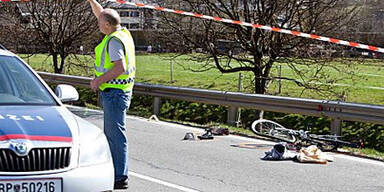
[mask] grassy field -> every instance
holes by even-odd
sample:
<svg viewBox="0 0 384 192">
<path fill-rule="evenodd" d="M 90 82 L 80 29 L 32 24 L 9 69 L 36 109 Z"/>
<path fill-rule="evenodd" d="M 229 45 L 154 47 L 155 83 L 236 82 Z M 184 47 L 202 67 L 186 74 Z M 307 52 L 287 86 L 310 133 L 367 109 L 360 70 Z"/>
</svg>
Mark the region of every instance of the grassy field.
<svg viewBox="0 0 384 192">
<path fill-rule="evenodd" d="M 272 81 L 268 90 L 268 94 L 284 96 L 334 100 L 337 99 L 337 94 L 346 93 L 346 101 L 351 102 L 375 104 L 384 104 L 384 73 L 383 62 L 379 60 L 366 60 L 364 64 L 358 63 L 349 63 L 349 65 L 334 62 L 333 65 L 343 65 L 343 67 L 354 73 L 353 77 L 335 70 L 329 67 L 325 69 L 327 75 L 332 78 L 336 77 L 343 80 L 337 82 L 333 88 L 336 95 L 328 94 L 319 94 L 313 91 L 305 90 L 294 82 L 284 80 L 280 82 L 276 80 Z M 221 74 L 217 69 L 213 69 L 203 72 L 194 72 L 189 69 L 198 69 L 199 64 L 191 61 L 186 57 L 182 57 L 171 61 L 169 55 L 160 55 L 152 54 L 150 55 L 137 55 L 137 73 L 136 78 L 138 82 L 179 86 L 228 91 L 238 91 L 238 85 L 239 73 L 225 74 Z M 76 59 L 72 57 L 68 59 L 67 63 L 72 63 L 66 66 L 66 74 L 88 76 L 92 76 L 93 57 L 88 56 L 78 55 Z M 36 70 L 53 72 L 52 62 L 52 58 L 40 54 L 27 58 L 25 54 L 20 56 Z M 282 75 L 291 78 L 299 79 L 286 64 L 276 63 L 272 70 L 272 76 L 278 76 L 278 70 L 280 65 Z M 243 92 L 252 92 L 252 85 L 250 81 L 253 74 L 242 72 L 242 88 Z M 326 84 L 326 78 L 321 82 L 316 82 Z M 299 68 L 309 68 L 304 66 L 296 66 Z M 281 83 L 281 91 L 279 94 L 279 86 Z M 171 75 L 171 65 L 173 70 Z M 307 78 L 311 78 L 310 74 Z"/>
</svg>

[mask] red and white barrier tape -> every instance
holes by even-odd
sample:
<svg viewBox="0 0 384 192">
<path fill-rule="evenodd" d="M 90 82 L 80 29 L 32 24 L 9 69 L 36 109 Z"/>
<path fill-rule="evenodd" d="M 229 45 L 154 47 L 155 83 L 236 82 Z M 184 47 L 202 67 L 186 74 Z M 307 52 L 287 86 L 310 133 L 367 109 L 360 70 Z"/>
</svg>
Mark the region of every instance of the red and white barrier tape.
<svg viewBox="0 0 384 192">
<path fill-rule="evenodd" d="M 189 12 L 178 10 L 170 9 L 162 7 L 149 5 L 138 3 L 129 2 L 122 0 L 109 0 L 112 2 L 116 2 L 122 4 L 126 4 L 131 5 L 136 7 L 152 9 L 159 11 L 168 12 L 183 15 L 212 20 L 219 22 L 227 23 L 245 26 L 249 27 L 262 29 L 264 30 L 276 32 L 283 33 L 296 36 L 312 39 L 328 42 L 335 44 L 337 44 L 364 49 L 372 51 L 384 53 L 384 48 L 377 47 L 363 44 L 336 39 L 312 34 L 305 33 L 297 31 L 289 30 L 263 25 L 249 23 L 241 21 L 227 19 L 223 18 L 204 15 L 196 13 Z"/>
<path fill-rule="evenodd" d="M 264 30 L 282 33 L 311 39 L 323 41 L 332 43 L 337 44 L 353 47 L 369 50 L 371 51 L 384 53 L 384 48 L 377 47 L 358 43 L 321 36 L 313 34 L 304 33 L 302 32 L 272 27 L 264 25 L 254 24 L 236 20 L 232 20 L 213 16 L 209 16 L 197 13 L 188 12 L 179 10 L 170 9 L 162 7 L 149 5 L 138 3 L 129 2 L 122 0 L 108 0 L 111 2 L 116 2 L 122 4 L 126 4 L 137 7 L 151 9 L 159 11 L 168 12 L 183 15 L 195 17 L 204 19 L 213 20 L 219 22 L 227 23 L 245 26 L 249 27 L 262 29 Z M 30 1 L 28 0 L 0 0 L 0 2 L 25 1 Z"/>
<path fill-rule="evenodd" d="M 0 2 L 28 2 L 31 0 L 0 0 Z"/>
</svg>

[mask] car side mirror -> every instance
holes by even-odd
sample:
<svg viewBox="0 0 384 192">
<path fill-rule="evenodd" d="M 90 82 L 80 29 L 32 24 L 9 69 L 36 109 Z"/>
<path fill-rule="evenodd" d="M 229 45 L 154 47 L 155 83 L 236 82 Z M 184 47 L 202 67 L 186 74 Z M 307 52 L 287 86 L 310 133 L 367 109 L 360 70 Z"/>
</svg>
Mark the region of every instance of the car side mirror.
<svg viewBox="0 0 384 192">
<path fill-rule="evenodd" d="M 55 93 L 59 99 L 63 102 L 77 101 L 79 99 L 79 95 L 77 91 L 73 86 L 65 84 L 61 84 L 56 87 Z"/>
</svg>

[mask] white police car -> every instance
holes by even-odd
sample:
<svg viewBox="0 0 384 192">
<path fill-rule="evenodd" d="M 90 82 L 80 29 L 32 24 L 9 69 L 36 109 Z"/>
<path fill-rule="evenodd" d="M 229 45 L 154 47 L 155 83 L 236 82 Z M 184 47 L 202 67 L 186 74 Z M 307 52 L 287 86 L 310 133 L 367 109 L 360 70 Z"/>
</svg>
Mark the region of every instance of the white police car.
<svg viewBox="0 0 384 192">
<path fill-rule="evenodd" d="M 78 96 L 76 89 L 68 85 L 59 85 L 56 90 L 57 97 L 36 73 L 16 55 L 0 47 L 0 192 L 89 192 L 112 191 L 114 182 L 114 169 L 106 137 L 100 129 L 70 112 L 61 102 L 77 100 Z"/>
</svg>

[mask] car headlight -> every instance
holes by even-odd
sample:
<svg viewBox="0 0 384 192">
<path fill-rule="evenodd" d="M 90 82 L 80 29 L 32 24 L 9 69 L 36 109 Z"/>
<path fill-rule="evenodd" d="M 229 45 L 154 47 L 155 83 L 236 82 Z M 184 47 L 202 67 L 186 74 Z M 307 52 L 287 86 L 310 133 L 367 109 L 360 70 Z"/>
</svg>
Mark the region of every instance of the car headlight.
<svg viewBox="0 0 384 192">
<path fill-rule="evenodd" d="M 80 152 L 79 165 L 82 166 L 88 166 L 105 163 L 111 160 L 111 156 L 109 147 L 108 142 L 104 134 L 100 134 L 93 140 L 94 139 L 89 139 L 80 142 Z"/>
</svg>

